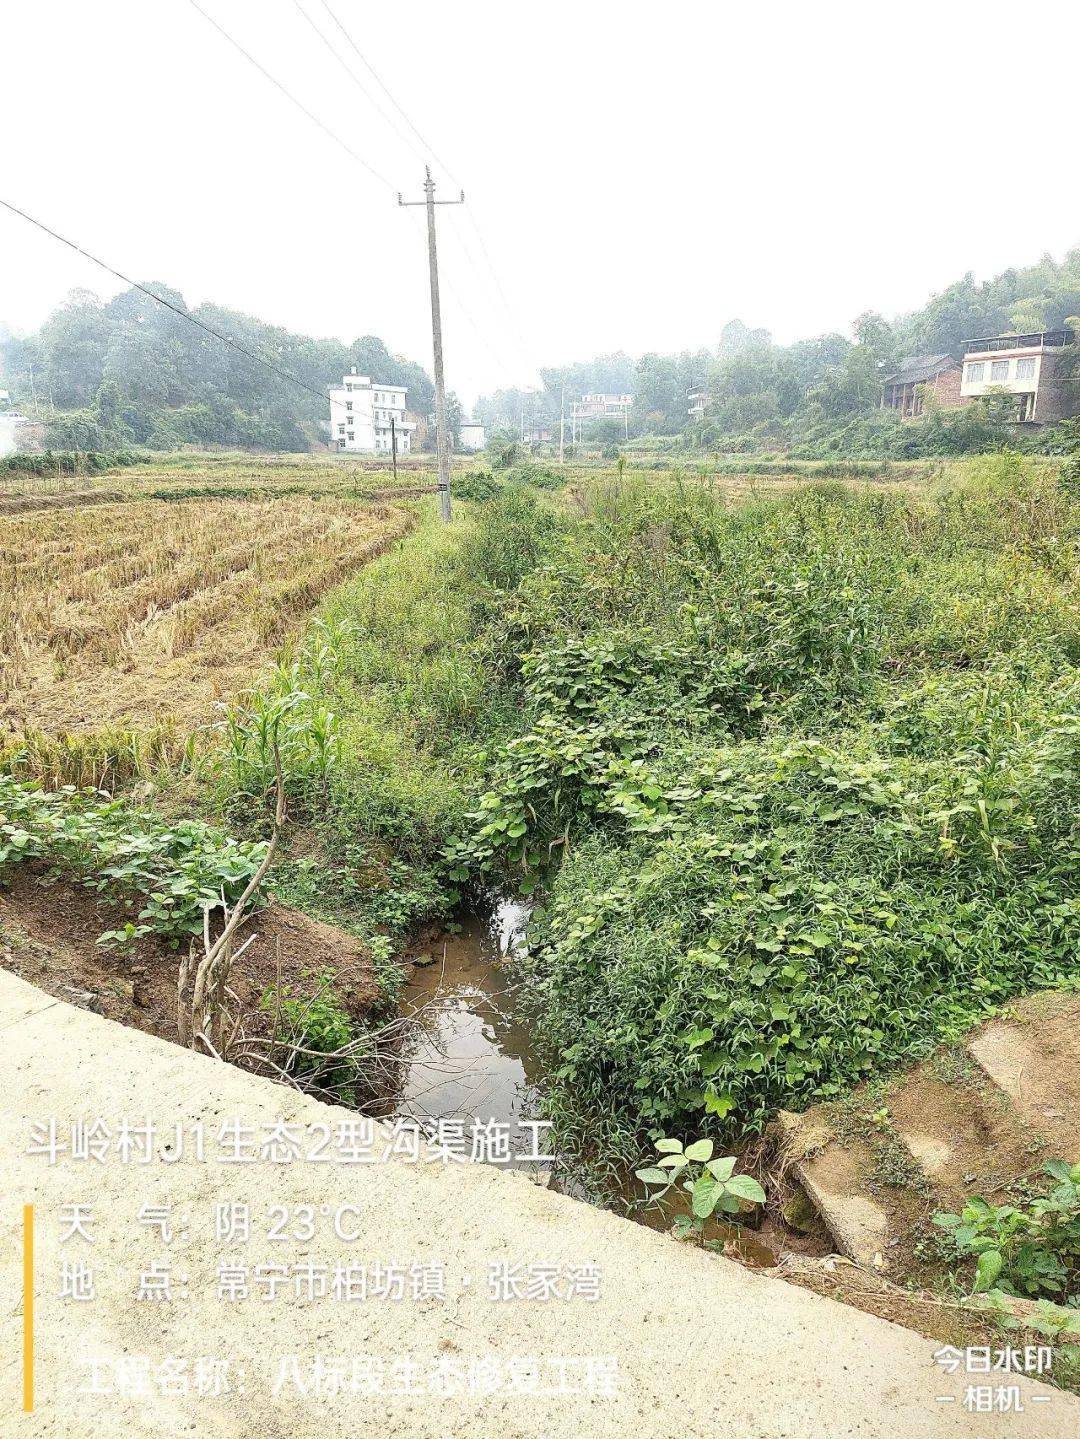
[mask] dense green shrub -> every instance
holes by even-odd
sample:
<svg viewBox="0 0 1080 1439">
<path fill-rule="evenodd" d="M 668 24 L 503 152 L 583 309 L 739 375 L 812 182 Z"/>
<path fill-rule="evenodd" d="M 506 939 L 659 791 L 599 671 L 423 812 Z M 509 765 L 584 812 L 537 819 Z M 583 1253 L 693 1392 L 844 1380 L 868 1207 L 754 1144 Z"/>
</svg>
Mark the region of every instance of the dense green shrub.
<svg viewBox="0 0 1080 1439">
<path fill-rule="evenodd" d="M 592 496 L 587 518 L 504 594 L 504 623 L 522 657 L 506 678 L 519 688 L 523 722 L 490 759 L 490 782 L 455 861 L 542 891 L 528 964 L 531 1005 L 554 1069 L 553 1108 L 566 1125 L 596 1134 L 596 1116 L 607 1116 L 608 1140 L 641 1126 L 701 1128 L 702 1112 L 756 1130 L 776 1108 L 826 1096 L 972 1022 L 986 1006 L 1026 987 L 1067 982 L 1078 974 L 1080 841 L 1076 834 L 1080 632 L 1073 593 L 1078 537 L 1076 508 L 1044 472 L 1008 455 L 988 458 L 966 486 L 926 502 L 888 492 L 857 495 L 832 485 L 732 509 L 701 488 L 610 486 Z"/>
<path fill-rule="evenodd" d="M 26 475 L 49 477 L 57 475 L 97 474 L 113 468 L 128 466 L 139 463 L 144 457 L 127 450 L 101 452 L 63 451 L 46 450 L 40 453 L 18 453 L 0 459 L 0 476 L 15 476 Z"/>
<path fill-rule="evenodd" d="M 529 485 L 539 489 L 557 489 L 562 487 L 565 482 L 565 474 L 556 468 L 531 461 L 512 465 L 505 471 L 505 478 L 508 484 Z"/>
<path fill-rule="evenodd" d="M 505 480 L 486 471 L 468 471 L 451 475 L 451 491 L 454 497 L 474 501 L 486 501 L 494 498 L 501 493 L 505 487 Z"/>
</svg>

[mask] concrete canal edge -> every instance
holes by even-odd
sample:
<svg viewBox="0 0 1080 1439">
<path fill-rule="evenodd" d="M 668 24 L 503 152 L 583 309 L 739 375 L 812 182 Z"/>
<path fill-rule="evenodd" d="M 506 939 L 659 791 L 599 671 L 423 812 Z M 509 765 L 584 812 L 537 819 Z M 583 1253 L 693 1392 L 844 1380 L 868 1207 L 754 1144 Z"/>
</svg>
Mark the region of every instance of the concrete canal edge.
<svg viewBox="0 0 1080 1439">
<path fill-rule="evenodd" d="M 158 1150 L 149 1164 L 48 1159 L 27 1153 L 31 1124 L 56 1119 L 61 1137 L 76 1120 L 151 1117 L 160 1135 L 201 1118 L 208 1134 L 233 1117 L 258 1127 L 282 1119 L 301 1128 L 356 1116 L 64 1003 L 0 971 L 0 1154 L 6 1179 L 2 1242 L 4 1433 L 76 1439 L 104 1434 L 331 1439 L 360 1434 L 606 1439 L 624 1435 L 762 1439 L 850 1436 L 1025 1436 L 1060 1439 L 1080 1432 L 1080 1400 L 1019 1377 L 1023 1413 L 968 1414 L 961 1401 L 972 1376 L 947 1373 L 931 1359 L 935 1345 L 908 1330 L 692 1248 L 489 1166 L 391 1161 L 377 1164 L 164 1162 Z M 491 1361 L 504 1373 L 511 1360 L 616 1357 L 616 1393 L 455 1392 L 450 1397 L 305 1393 L 291 1383 L 271 1393 L 282 1360 L 295 1354 L 301 1366 L 359 1355 L 395 1361 Z M 446 1299 L 300 1300 L 291 1293 L 230 1303 L 216 1295 L 217 1265 L 226 1255 L 247 1266 L 303 1260 L 446 1265 Z M 151 1359 L 228 1357 L 245 1386 L 224 1398 L 187 1393 L 85 1394 L 87 1358 L 114 1361 L 144 1355 Z M 496 1301 L 487 1294 L 488 1265 L 498 1263 L 600 1266 L 600 1298 Z M 214 1239 L 214 1206 L 243 1202 L 262 1216 L 273 1206 L 313 1206 L 317 1233 L 311 1241 L 276 1245 L 259 1236 L 233 1250 Z M 34 1412 L 23 1415 L 23 1205 L 35 1206 Z M 164 1255 L 188 1289 L 170 1303 L 134 1302 L 138 1272 Z M 59 1298 L 62 1260 L 85 1260 L 94 1271 L 96 1298 L 83 1303 Z M 59 1241 L 62 1206 L 92 1204 L 95 1242 Z M 170 1207 L 178 1234 L 166 1253 L 159 1233 L 138 1222 L 142 1206 Z M 338 1239 L 324 1216 L 348 1204 L 356 1240 Z"/>
</svg>

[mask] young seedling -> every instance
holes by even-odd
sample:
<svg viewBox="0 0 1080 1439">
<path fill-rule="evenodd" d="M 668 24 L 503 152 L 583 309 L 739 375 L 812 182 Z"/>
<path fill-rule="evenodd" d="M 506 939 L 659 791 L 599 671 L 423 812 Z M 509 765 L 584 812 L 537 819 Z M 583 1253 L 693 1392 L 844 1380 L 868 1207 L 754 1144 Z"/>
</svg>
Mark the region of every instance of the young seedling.
<svg viewBox="0 0 1080 1439">
<path fill-rule="evenodd" d="M 763 1204 L 766 1197 L 761 1185 L 749 1175 L 735 1173 L 736 1156 L 713 1157 L 713 1142 L 707 1139 L 697 1140 L 684 1147 L 680 1140 L 664 1137 L 656 1143 L 657 1164 L 634 1171 L 636 1175 L 650 1190 L 650 1201 L 659 1203 L 676 1184 L 691 1195 L 691 1213 L 677 1215 L 673 1222 L 674 1237 L 702 1239 L 706 1221 L 718 1213 L 736 1217 L 744 1204 Z"/>
</svg>

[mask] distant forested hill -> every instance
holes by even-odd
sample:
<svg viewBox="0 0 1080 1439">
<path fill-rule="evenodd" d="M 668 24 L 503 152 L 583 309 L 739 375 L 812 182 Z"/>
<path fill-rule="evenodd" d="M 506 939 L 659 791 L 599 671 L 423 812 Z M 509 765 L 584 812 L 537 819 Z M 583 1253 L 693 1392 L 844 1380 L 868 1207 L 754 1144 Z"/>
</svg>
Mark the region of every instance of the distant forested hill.
<svg viewBox="0 0 1080 1439">
<path fill-rule="evenodd" d="M 105 303 L 88 291 L 74 291 L 33 336 L 18 339 L 0 330 L 0 388 L 7 388 L 20 409 L 33 410 L 47 422 L 49 440 L 56 448 L 110 449 L 129 444 L 165 448 L 184 443 L 237 445 L 280 450 L 306 450 L 329 414 L 319 398 L 208 335 L 137 290 L 128 289 Z M 366 335 L 350 344 L 294 334 L 235 311 L 207 303 L 188 312 L 321 393 L 351 367 L 378 380 L 409 386 L 409 407 L 426 415 L 433 404 L 433 384 L 421 366 L 389 353 L 381 338 Z M 149 285 L 154 292 L 186 311 L 181 294 L 162 285 Z"/>
<path fill-rule="evenodd" d="M 538 394 L 506 389 L 480 401 L 475 410 L 491 427 L 516 428 L 521 414 L 537 423 L 557 425 L 563 381 L 570 399 L 590 390 L 628 391 L 634 394 L 631 435 L 681 437 L 686 443 L 710 449 L 781 448 L 809 453 L 917 454 L 989 448 L 1009 435 L 1008 426 L 990 407 L 934 416 L 933 423 L 902 426 L 896 415 L 880 412 L 881 378 L 907 354 L 959 353 L 966 339 L 998 333 L 1056 328 L 1080 314 L 1080 247 L 1058 262 L 1046 255 L 1035 265 L 1010 270 L 979 284 L 970 273 L 934 297 L 918 311 L 891 321 L 870 310 L 853 320 L 851 334 L 830 333 L 782 346 L 774 344 L 767 330 L 750 328 L 737 318 L 722 326 L 715 349 L 668 355 L 649 353 L 635 360 L 623 354 L 541 372 L 545 388 Z M 691 385 L 705 387 L 709 398 L 706 414 L 695 422 L 688 416 L 687 391 Z M 620 426 L 597 421 L 587 440 L 618 440 Z"/>
</svg>

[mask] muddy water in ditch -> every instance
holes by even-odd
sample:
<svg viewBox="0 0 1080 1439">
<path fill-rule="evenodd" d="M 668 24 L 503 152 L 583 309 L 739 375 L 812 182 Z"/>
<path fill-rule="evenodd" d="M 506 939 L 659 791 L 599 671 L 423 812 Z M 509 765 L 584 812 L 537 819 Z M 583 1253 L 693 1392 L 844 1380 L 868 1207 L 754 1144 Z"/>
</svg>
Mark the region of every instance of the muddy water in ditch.
<svg viewBox="0 0 1080 1439">
<path fill-rule="evenodd" d="M 393 1109 L 397 1116 L 430 1120 L 463 1120 L 467 1126 L 492 1121 L 507 1126 L 513 1151 L 520 1154 L 533 1146 L 533 1131 L 521 1122 L 535 1119 L 541 1073 L 527 1029 L 515 1013 L 514 988 L 508 960 L 521 937 L 527 910 L 520 904 L 505 900 L 489 915 L 471 915 L 457 934 L 442 935 L 429 951 L 431 963 L 415 965 L 402 997 L 402 1010 L 419 1021 L 404 1059 L 403 1082 Z"/>
<path fill-rule="evenodd" d="M 522 1154 L 532 1143 L 532 1131 L 521 1128 L 521 1121 L 535 1119 L 544 1076 L 527 1028 L 517 1013 L 511 960 L 516 945 L 521 943 L 528 910 L 518 902 L 504 901 L 489 914 L 469 916 L 459 933 L 441 936 L 428 952 L 431 962 L 414 966 L 402 998 L 402 1010 L 419 1020 L 403 1059 L 403 1081 L 392 1108 L 394 1115 L 428 1121 L 464 1121 L 468 1133 L 470 1124 L 491 1121 L 508 1126 L 513 1152 Z M 714 1222 L 706 1235 L 731 1256 L 757 1268 L 776 1264 L 777 1236 Z M 618 1188 L 617 1207 L 638 1222 L 663 1232 L 669 1230 L 675 1214 L 687 1209 L 687 1196 L 677 1193 L 665 1209 L 640 1207 L 641 1186 L 628 1170 Z M 520 1164 L 520 1168 L 575 1198 L 587 1197 L 569 1175 L 561 1172 L 556 1158 L 555 1164 Z"/>
</svg>

